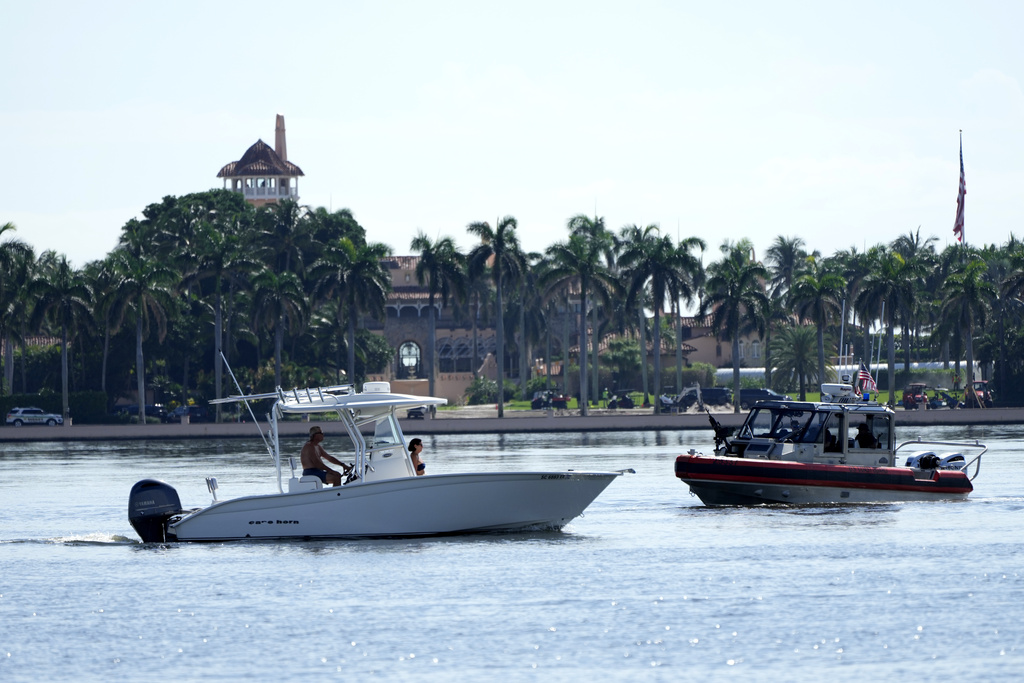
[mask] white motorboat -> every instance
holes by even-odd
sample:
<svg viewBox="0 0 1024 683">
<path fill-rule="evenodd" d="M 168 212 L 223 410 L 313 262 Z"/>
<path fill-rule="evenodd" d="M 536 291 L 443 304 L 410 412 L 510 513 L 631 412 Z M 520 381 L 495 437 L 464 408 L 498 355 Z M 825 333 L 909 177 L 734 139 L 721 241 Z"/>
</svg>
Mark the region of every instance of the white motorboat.
<svg viewBox="0 0 1024 683">
<path fill-rule="evenodd" d="M 484 472 L 416 475 L 395 410 L 419 406 L 444 405 L 446 399 L 391 393 L 389 382 L 365 383 L 361 394 L 348 386 L 326 387 L 224 399 L 228 401 L 274 400 L 266 442 L 277 472 L 277 493 L 218 501 L 216 479 L 206 478 L 214 501 L 209 507 L 183 511 L 177 491 L 166 483 L 149 478 L 134 484 L 129 499 L 129 520 L 144 542 L 262 539 L 308 539 L 423 536 L 534 529 L 559 529 L 581 514 L 621 472 L 550 471 Z M 296 476 L 294 458 L 290 458 L 291 477 L 284 480 L 278 426 L 285 415 L 335 415 L 345 427 L 354 445 L 353 470 L 342 486 L 326 487 L 316 476 Z"/>
<path fill-rule="evenodd" d="M 675 473 L 705 505 L 866 503 L 966 499 L 979 472 L 981 459 L 987 448 L 981 443 L 913 440 L 895 444 L 895 413 L 891 408 L 858 398 L 848 384 L 823 384 L 823 402 L 773 400 L 756 403 L 736 436 L 730 438 L 709 413 L 717 444 L 714 456 L 692 451 L 676 458 Z M 901 465 L 897 461 L 905 455 L 907 460 Z"/>
</svg>

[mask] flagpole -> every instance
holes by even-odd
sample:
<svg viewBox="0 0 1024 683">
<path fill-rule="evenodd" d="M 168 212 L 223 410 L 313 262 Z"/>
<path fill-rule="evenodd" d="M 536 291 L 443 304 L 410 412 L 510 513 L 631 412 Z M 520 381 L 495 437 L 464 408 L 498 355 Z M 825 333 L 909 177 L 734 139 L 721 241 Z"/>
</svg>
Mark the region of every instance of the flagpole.
<svg viewBox="0 0 1024 683">
<path fill-rule="evenodd" d="M 877 384 L 878 376 L 880 376 L 880 358 L 882 343 L 882 338 L 880 334 L 876 365 L 878 374 L 873 378 Z M 880 327 L 884 335 L 885 327 L 885 300 L 883 299 L 881 308 Z M 892 390 L 890 387 L 890 393 Z M 870 373 L 870 366 L 869 371 Z"/>
<path fill-rule="evenodd" d="M 965 229 L 965 201 L 966 189 L 962 147 L 962 128 L 960 131 L 960 172 L 957 202 L 957 211 L 953 229 L 954 234 L 962 246 L 966 248 Z"/>
<path fill-rule="evenodd" d="M 842 367 L 844 355 L 844 350 L 843 346 L 845 327 L 845 320 L 846 300 L 844 297 L 842 307 L 842 317 L 840 343 L 838 349 L 839 373 L 841 382 L 842 376 Z"/>
</svg>

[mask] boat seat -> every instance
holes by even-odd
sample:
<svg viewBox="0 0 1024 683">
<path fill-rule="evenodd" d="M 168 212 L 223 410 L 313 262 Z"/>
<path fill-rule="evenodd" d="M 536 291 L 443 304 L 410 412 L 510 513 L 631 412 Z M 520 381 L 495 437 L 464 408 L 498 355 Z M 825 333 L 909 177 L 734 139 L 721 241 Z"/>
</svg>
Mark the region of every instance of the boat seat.
<svg viewBox="0 0 1024 683">
<path fill-rule="evenodd" d="M 289 493 L 294 492 L 312 490 L 318 490 L 323 488 L 323 482 L 317 477 L 313 475 L 305 475 L 300 478 L 292 477 L 289 481 Z"/>
</svg>

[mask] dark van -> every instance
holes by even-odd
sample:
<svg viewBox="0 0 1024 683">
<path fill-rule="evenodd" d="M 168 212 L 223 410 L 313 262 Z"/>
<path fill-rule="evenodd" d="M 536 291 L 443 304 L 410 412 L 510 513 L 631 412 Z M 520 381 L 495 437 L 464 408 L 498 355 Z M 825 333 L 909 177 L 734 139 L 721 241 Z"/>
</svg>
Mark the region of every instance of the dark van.
<svg viewBox="0 0 1024 683">
<path fill-rule="evenodd" d="M 740 389 L 740 406 L 743 410 L 747 410 L 754 404 L 760 401 L 777 400 L 792 401 L 790 396 L 781 394 L 769 389 Z"/>
</svg>

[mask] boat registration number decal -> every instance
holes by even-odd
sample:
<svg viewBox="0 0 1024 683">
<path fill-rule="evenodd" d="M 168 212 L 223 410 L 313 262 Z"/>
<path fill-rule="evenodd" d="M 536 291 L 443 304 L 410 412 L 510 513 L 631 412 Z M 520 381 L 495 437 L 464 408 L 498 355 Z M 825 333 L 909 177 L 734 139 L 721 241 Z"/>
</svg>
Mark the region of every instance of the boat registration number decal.
<svg viewBox="0 0 1024 683">
<path fill-rule="evenodd" d="M 280 525 L 285 524 L 299 524 L 299 520 L 250 520 L 249 523 L 251 525 L 272 525 L 276 524 Z"/>
<path fill-rule="evenodd" d="M 567 474 L 546 474 L 541 476 L 541 480 L 550 479 L 570 479 L 573 477 Z"/>
</svg>

